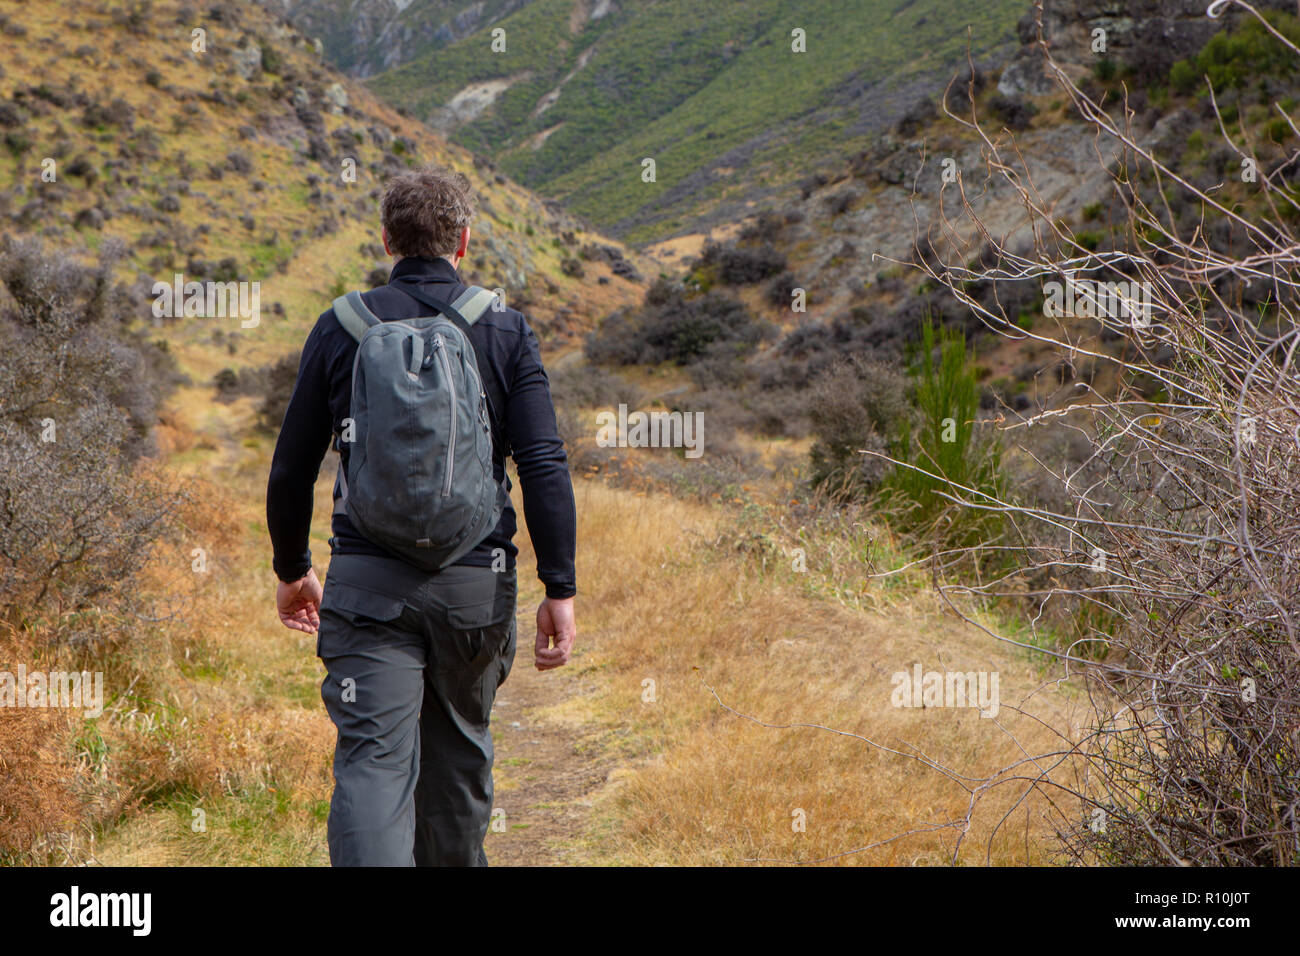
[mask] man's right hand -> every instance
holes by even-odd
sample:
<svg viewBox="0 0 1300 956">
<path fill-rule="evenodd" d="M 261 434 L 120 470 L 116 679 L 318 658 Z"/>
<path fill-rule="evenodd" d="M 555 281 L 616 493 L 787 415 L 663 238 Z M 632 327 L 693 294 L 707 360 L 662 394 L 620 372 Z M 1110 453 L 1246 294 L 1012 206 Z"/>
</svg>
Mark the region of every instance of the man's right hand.
<svg viewBox="0 0 1300 956">
<path fill-rule="evenodd" d="M 568 662 L 576 635 L 574 597 L 562 599 L 545 598 L 539 606 L 536 617 L 537 629 L 535 648 L 535 666 L 540 671 L 557 668 Z"/>
</svg>

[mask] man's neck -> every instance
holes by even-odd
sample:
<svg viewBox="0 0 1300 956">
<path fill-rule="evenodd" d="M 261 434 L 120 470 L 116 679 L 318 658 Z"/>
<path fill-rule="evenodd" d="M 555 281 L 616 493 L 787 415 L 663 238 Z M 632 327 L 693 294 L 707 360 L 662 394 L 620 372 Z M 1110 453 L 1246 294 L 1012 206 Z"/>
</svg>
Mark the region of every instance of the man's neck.
<svg viewBox="0 0 1300 956">
<path fill-rule="evenodd" d="M 439 256 L 437 259 L 445 260 L 451 265 L 453 269 L 457 269 L 459 264 L 463 257 L 457 256 Z M 392 259 L 394 265 L 409 257 L 405 256 L 393 256 Z"/>
</svg>

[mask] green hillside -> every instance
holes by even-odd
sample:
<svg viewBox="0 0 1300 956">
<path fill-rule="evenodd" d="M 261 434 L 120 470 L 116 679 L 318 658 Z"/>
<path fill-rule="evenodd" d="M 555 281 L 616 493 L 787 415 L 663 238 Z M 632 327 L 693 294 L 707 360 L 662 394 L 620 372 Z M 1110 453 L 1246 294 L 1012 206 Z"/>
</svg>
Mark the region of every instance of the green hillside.
<svg viewBox="0 0 1300 956">
<path fill-rule="evenodd" d="M 1025 5 L 1017 0 L 994 0 L 977 6 L 944 0 L 868 0 L 850 5 L 826 0 L 770 0 L 715 6 L 703 21 L 694 2 L 666 0 L 636 4 L 584 23 L 575 17 L 572 0 L 538 0 L 495 24 L 506 31 L 506 51 L 493 53 L 489 28 L 373 79 L 370 86 L 383 98 L 449 130 L 454 140 L 492 157 L 511 175 L 629 240 L 642 241 L 692 229 L 712 211 L 786 183 L 816 162 L 861 150 L 923 92 L 929 93 L 963 64 L 968 39 L 977 58 L 1009 45 Z M 476 116 L 448 117 L 446 106 L 468 87 L 493 81 L 509 85 Z M 650 156 L 657 164 L 657 182 L 643 183 L 641 161 Z M 805 30 L 807 53 L 792 53 L 792 30 Z"/>
</svg>

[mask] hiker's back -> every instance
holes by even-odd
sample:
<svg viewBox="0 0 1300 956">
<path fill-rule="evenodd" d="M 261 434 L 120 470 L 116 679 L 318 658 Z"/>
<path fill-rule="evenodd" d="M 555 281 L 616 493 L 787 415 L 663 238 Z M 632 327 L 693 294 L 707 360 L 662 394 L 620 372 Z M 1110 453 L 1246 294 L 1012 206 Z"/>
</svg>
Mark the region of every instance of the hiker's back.
<svg viewBox="0 0 1300 956">
<path fill-rule="evenodd" d="M 456 562 L 485 538 L 501 519 L 504 493 L 493 477 L 493 429 L 491 412 L 470 330 L 494 296 L 472 285 L 453 303 L 444 303 L 409 285 L 402 291 L 422 302 L 429 315 L 396 319 L 375 315 L 356 292 L 334 301 L 336 319 L 358 342 L 352 370 L 350 413 L 338 441 L 349 445 L 347 464 L 339 469 L 339 503 L 358 532 L 389 552 L 424 570 L 436 570 Z"/>
</svg>

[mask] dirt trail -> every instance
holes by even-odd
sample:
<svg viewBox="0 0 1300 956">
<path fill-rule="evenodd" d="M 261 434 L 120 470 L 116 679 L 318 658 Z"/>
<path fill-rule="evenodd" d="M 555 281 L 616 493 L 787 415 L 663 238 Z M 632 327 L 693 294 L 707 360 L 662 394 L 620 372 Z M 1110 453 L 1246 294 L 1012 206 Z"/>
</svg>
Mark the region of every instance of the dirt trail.
<svg viewBox="0 0 1300 956">
<path fill-rule="evenodd" d="M 584 851 L 579 845 L 594 794 L 604 785 L 615 762 L 590 745 L 592 727 L 553 715 L 559 705 L 584 692 L 580 660 L 572 660 L 564 668 L 539 673 L 533 665 L 534 603 L 520 599 L 519 646 L 511 674 L 499 692 L 491 719 L 496 749 L 496 780 L 495 812 L 505 811 L 504 821 L 494 822 L 485 844 L 490 864 L 538 866 L 584 862 Z"/>
</svg>

